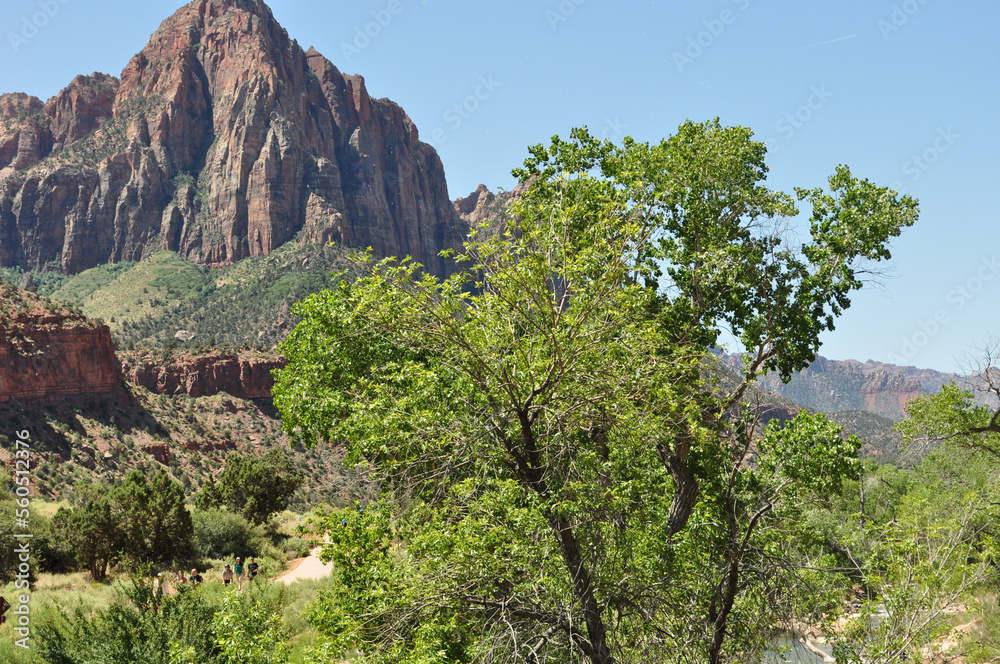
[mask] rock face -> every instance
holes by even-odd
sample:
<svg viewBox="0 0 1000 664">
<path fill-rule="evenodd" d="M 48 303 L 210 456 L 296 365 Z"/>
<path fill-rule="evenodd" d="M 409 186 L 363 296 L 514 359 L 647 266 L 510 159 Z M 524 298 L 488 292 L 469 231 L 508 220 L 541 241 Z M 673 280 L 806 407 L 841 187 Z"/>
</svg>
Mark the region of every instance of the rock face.
<svg viewBox="0 0 1000 664">
<path fill-rule="evenodd" d="M 362 77 L 345 75 L 313 49 L 305 51 L 285 33 L 261 0 L 195 0 L 165 20 L 117 79 L 99 74 L 79 78 L 47 103 L 20 93 L 0 96 L 0 265 L 35 270 L 55 261 L 65 273 L 75 273 L 102 263 L 140 259 L 166 247 L 198 263 L 216 265 L 267 253 L 295 237 L 304 243 L 333 241 L 356 246 L 371 246 L 378 255 L 410 255 L 438 274 L 448 270 L 438 251 L 461 243 L 466 228 L 449 201 L 442 163 L 433 148 L 419 140 L 417 128 L 403 110 L 390 100 L 370 98 Z"/>
<path fill-rule="evenodd" d="M 926 394 L 919 381 L 905 375 L 878 370 L 867 374 L 861 391 L 865 404 L 864 410 L 894 420 L 901 420 L 905 413 L 905 406 L 910 399 Z"/>
<path fill-rule="evenodd" d="M 864 411 L 898 422 L 904 417 L 906 404 L 910 399 L 928 393 L 920 379 L 905 373 L 905 368 L 873 362 L 862 363 L 854 360 L 838 361 L 818 357 L 810 366 L 794 375 L 789 383 L 783 385 L 776 375 L 769 375 L 758 381 L 760 387 L 772 393 L 827 414 L 845 411 Z M 724 361 L 733 369 L 741 367 L 740 356 L 725 356 Z"/>
<path fill-rule="evenodd" d="M 6 285 L 0 285 L 0 403 L 14 398 L 29 400 L 55 395 L 99 394 L 112 392 L 119 381 L 119 368 L 109 328 L 105 325 L 92 322 L 79 315 L 48 305 L 39 298 Z"/>
<path fill-rule="evenodd" d="M 481 184 L 468 197 L 455 199 L 452 204 L 456 212 L 463 221 L 471 226 L 487 222 L 495 227 L 507 220 L 506 211 L 507 206 L 518 199 L 530 186 L 530 181 L 519 183 L 512 191 L 504 191 L 497 194 L 492 193 L 485 184 Z"/>
<path fill-rule="evenodd" d="M 126 380 L 158 394 L 174 395 L 183 394 L 193 397 L 209 396 L 224 392 L 236 397 L 246 399 L 269 399 L 274 382 L 270 371 L 284 366 L 287 362 L 281 357 L 266 358 L 210 352 L 206 354 L 193 356 L 177 356 L 166 363 L 152 356 L 129 354 L 122 355 L 122 372 Z"/>
</svg>

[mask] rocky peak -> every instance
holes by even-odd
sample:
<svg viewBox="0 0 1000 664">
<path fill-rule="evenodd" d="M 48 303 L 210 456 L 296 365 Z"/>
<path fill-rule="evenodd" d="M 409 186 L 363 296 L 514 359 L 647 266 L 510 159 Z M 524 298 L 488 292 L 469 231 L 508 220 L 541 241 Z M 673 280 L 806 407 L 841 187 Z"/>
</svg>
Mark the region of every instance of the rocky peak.
<svg viewBox="0 0 1000 664">
<path fill-rule="evenodd" d="M 76 76 L 70 85 L 46 103 L 45 114 L 49 119 L 49 129 L 53 137 L 53 151 L 57 151 L 89 134 L 111 115 L 119 84 L 119 79 L 105 74 L 95 73 L 90 76 Z"/>
<path fill-rule="evenodd" d="M 64 272 L 75 273 L 101 263 L 141 259 L 166 247 L 198 263 L 216 265 L 268 253 L 291 239 L 372 247 L 378 255 L 411 255 L 437 273 L 448 271 L 439 250 L 459 245 L 467 228 L 449 203 L 443 168 L 434 148 L 421 142 L 415 125 L 396 103 L 370 98 L 362 76 L 346 76 L 314 49 L 304 52 L 259 0 L 195 0 L 164 21 L 143 50 L 131 59 L 118 80 L 106 75 L 79 78 L 42 108 L 25 94 L 0 97 L 2 118 L 21 118 L 0 129 L 0 266 L 37 270 L 52 261 L 60 261 Z"/>
<path fill-rule="evenodd" d="M 489 204 L 495 197 L 485 184 L 480 184 L 468 197 L 455 199 L 454 206 L 459 214 L 464 217 L 472 214 L 476 209 Z"/>
</svg>

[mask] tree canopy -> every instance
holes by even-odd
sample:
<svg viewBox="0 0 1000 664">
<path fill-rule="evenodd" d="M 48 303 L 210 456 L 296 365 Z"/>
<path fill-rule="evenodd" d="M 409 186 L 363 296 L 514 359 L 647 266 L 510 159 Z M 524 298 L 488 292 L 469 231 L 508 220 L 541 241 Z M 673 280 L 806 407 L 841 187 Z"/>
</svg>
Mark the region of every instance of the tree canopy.
<svg viewBox="0 0 1000 664">
<path fill-rule="evenodd" d="M 917 219 L 917 202 L 837 168 L 826 189 L 797 189 L 795 197 L 766 188 L 765 147 L 744 127 L 723 127 L 717 121 L 683 124 L 675 135 L 656 144 L 599 141 L 582 128 L 533 148 L 516 177 L 531 186 L 508 208 L 508 220 L 477 227 L 462 251 L 449 252 L 458 270 L 441 281 L 408 260 L 373 263 L 368 276 L 307 298 L 293 309 L 303 319 L 280 348 L 290 363 L 279 375 L 273 394 L 287 429 L 306 444 L 346 443 L 351 462 L 366 466 L 385 489 L 380 503 L 330 516 L 325 523 L 343 589 L 325 595 L 313 618 L 343 650 L 357 648 L 368 662 L 524 661 L 533 662 L 719 661 L 756 651 L 804 578 L 780 563 L 782 515 L 799 501 L 857 475 L 857 440 L 846 440 L 820 415 L 764 426 L 750 396 L 753 379 L 770 370 L 786 378 L 809 363 L 871 266 L 889 257 L 888 241 Z M 745 348 L 743 372 L 724 372 L 712 351 L 730 337 Z M 797 201 L 811 206 L 808 238 L 797 244 L 787 231 L 797 214 Z"/>
<path fill-rule="evenodd" d="M 193 529 L 191 517 L 186 507 L 183 487 L 162 470 L 149 479 L 139 471 L 132 471 L 119 483 L 111 487 L 79 486 L 75 498 L 76 504 L 72 509 L 61 508 L 54 519 L 53 526 L 79 563 L 88 569 L 96 581 L 104 580 L 108 564 L 118 560 L 129 560 L 136 563 L 168 563 L 174 560 L 183 560 L 193 554 Z"/>
<path fill-rule="evenodd" d="M 273 515 L 287 508 L 288 501 L 303 484 L 305 478 L 287 455 L 279 450 L 272 450 L 262 457 L 233 454 L 228 457 L 224 471 L 220 475 L 217 483 L 212 477 L 196 498 L 196 506 L 204 510 L 223 506 L 256 525 L 264 524 Z"/>
</svg>

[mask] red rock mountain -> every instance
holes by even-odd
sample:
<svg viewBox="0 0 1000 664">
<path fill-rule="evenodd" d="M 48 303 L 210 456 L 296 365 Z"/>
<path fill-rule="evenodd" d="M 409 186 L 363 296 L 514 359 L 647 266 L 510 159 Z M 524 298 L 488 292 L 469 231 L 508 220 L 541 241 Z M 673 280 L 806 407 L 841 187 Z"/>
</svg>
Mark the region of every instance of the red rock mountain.
<svg viewBox="0 0 1000 664">
<path fill-rule="evenodd" d="M 370 98 L 362 76 L 346 75 L 313 49 L 304 51 L 275 20 L 262 0 L 195 0 L 165 20 L 117 79 L 106 75 L 80 76 L 48 103 L 21 93 L 0 95 L 0 265 L 35 270 L 56 261 L 65 273 L 75 273 L 102 263 L 141 259 L 165 247 L 201 264 L 222 264 L 267 253 L 293 238 L 372 247 L 378 255 L 411 255 L 437 273 L 447 271 L 439 250 L 460 244 L 466 228 L 450 203 L 442 164 L 434 149 L 420 140 L 416 126 L 395 102 Z"/>
<path fill-rule="evenodd" d="M 863 363 L 853 360 L 839 361 L 818 357 L 810 366 L 794 374 L 790 382 L 784 385 L 776 375 L 767 375 L 756 383 L 763 389 L 784 398 L 828 414 L 845 411 L 865 411 L 895 421 L 903 419 L 905 405 L 912 398 L 935 391 L 948 380 L 961 380 L 960 376 L 927 371 L 941 380 L 930 380 L 925 388 L 919 378 L 906 372 L 907 368 L 870 361 Z M 738 354 L 723 357 L 724 362 L 733 369 L 740 369 L 742 360 Z"/>
<path fill-rule="evenodd" d="M 0 283 L 0 402 L 6 402 L 13 398 L 28 400 L 54 395 L 101 394 L 112 392 L 119 381 L 119 365 L 108 326 L 88 320 L 33 295 Z"/>
</svg>

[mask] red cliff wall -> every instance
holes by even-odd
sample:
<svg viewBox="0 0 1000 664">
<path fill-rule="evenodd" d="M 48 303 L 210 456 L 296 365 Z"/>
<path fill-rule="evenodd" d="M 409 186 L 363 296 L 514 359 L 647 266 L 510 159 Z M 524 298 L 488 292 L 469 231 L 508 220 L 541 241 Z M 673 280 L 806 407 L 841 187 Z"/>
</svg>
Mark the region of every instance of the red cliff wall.
<svg viewBox="0 0 1000 664">
<path fill-rule="evenodd" d="M 15 398 L 28 400 L 54 395 L 98 394 L 111 392 L 119 381 L 119 368 L 109 328 L 105 325 L 92 322 L 79 315 L 54 307 L 47 308 L 43 299 L 0 284 L 0 403 Z"/>
</svg>

